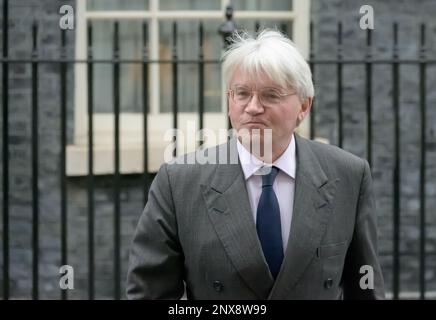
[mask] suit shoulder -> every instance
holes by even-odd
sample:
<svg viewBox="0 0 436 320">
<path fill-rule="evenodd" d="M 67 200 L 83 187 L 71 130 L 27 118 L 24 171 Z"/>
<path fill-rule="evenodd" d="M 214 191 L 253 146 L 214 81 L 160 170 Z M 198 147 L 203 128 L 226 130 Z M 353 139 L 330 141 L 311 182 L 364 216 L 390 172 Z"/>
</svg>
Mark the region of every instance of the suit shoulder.
<svg viewBox="0 0 436 320">
<path fill-rule="evenodd" d="M 305 139 L 316 156 L 320 160 L 321 164 L 330 167 L 334 166 L 339 169 L 352 170 L 361 173 L 363 169 L 367 162 L 366 160 L 355 155 L 336 146 L 316 141 L 309 140 Z"/>
<path fill-rule="evenodd" d="M 187 180 L 194 178 L 198 180 L 207 179 L 210 175 L 214 173 L 217 167 L 217 164 L 221 163 L 221 158 L 225 156 L 225 152 L 228 148 L 228 142 L 223 144 L 214 146 L 208 148 L 200 149 L 179 156 L 163 164 L 159 171 L 166 170 L 170 179 Z"/>
</svg>

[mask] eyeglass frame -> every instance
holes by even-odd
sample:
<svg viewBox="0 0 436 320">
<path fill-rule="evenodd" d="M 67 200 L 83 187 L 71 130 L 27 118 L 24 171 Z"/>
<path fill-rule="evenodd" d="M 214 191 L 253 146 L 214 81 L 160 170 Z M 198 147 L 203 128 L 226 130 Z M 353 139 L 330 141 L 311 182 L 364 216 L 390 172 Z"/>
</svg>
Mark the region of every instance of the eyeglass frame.
<svg viewBox="0 0 436 320">
<path fill-rule="evenodd" d="M 238 104 L 234 97 L 235 91 L 234 89 L 230 89 L 225 92 L 232 98 L 233 102 L 241 106 L 243 105 L 247 105 L 250 102 L 254 95 L 254 92 L 258 93 L 263 90 L 249 90 L 251 94 L 248 100 L 245 104 Z M 293 95 L 297 95 L 297 93 L 295 92 L 287 93 L 283 93 L 277 92 L 277 93 L 281 98 Z M 267 104 L 263 103 L 262 99 L 261 99 L 259 94 L 258 95 L 258 99 L 261 104 L 267 106 L 272 104 Z M 262 89 L 274 89 L 278 91 L 280 91 L 279 90 L 273 87 L 267 87 Z M 232 86 L 235 87 L 236 85 Z M 245 87 L 243 86 L 242 86 L 240 87 Z"/>
</svg>

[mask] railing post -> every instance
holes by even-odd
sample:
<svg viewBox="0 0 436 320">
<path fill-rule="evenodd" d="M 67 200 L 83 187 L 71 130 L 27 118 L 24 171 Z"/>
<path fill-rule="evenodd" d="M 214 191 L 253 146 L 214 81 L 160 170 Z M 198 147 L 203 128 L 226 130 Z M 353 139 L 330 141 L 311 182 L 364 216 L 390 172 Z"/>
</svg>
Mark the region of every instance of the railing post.
<svg viewBox="0 0 436 320">
<path fill-rule="evenodd" d="M 2 133 L 3 142 L 2 159 L 2 171 L 3 177 L 2 181 L 3 193 L 3 204 L 2 208 L 3 216 L 3 295 L 3 299 L 8 301 L 9 297 L 9 219 L 9 109 L 8 90 L 9 84 L 8 80 L 9 76 L 9 66 L 7 61 L 3 61 L 2 86 L 3 90 L 2 99 L 3 110 Z M 8 0 L 3 0 L 3 37 L 2 41 L 3 47 L 3 57 L 4 59 L 8 58 Z"/>
<path fill-rule="evenodd" d="M 177 41 L 177 24 L 174 20 L 173 24 L 172 41 L 172 70 L 173 102 L 173 109 L 172 107 L 173 115 L 173 127 L 174 131 L 173 142 L 175 143 L 174 147 L 173 156 L 176 157 L 177 155 L 177 140 L 178 118 L 178 64 Z"/>
<path fill-rule="evenodd" d="M 114 208 L 114 298 L 119 301 L 120 297 L 120 139 L 119 117 L 120 113 L 120 63 L 119 40 L 119 24 L 116 20 L 114 27 L 114 71 L 113 75 L 114 97 L 114 142 L 115 146 L 114 151 Z"/>
<path fill-rule="evenodd" d="M 38 58 L 38 49 L 37 42 L 38 28 L 36 22 L 34 22 L 32 28 L 32 38 L 33 42 L 32 53 L 31 73 L 32 85 L 32 111 L 31 115 L 32 123 L 32 135 L 31 139 L 32 143 L 31 150 L 32 148 L 32 300 L 38 300 L 39 296 L 39 240 L 39 207 L 38 176 L 38 166 L 39 162 L 38 157 L 38 83 L 38 62 L 36 61 Z"/>
<path fill-rule="evenodd" d="M 94 147 L 93 138 L 93 109 L 94 99 L 93 84 L 93 55 L 92 26 L 92 22 L 89 20 L 87 29 L 88 39 L 88 52 L 87 75 L 88 101 L 88 175 L 87 180 L 88 214 L 88 270 L 89 274 L 88 285 L 88 293 L 90 301 L 94 299 L 94 219 L 95 221 L 94 212 L 94 166 L 93 151 Z"/>
<path fill-rule="evenodd" d="M 310 24 L 310 52 L 309 57 L 310 61 L 309 65 L 311 70 L 313 84 L 315 81 L 315 63 L 313 62 L 315 58 L 314 47 L 314 30 L 313 21 L 311 21 Z M 316 120 L 315 99 L 313 96 L 313 99 L 310 113 L 309 117 L 310 123 L 310 139 L 314 139 L 316 132 L 315 130 Z"/>
<path fill-rule="evenodd" d="M 147 202 L 148 198 L 148 194 L 150 182 L 148 168 L 148 111 L 149 107 L 148 100 L 149 99 L 148 92 L 149 87 L 148 76 L 149 67 L 148 56 L 148 25 L 146 21 L 143 24 L 143 64 L 142 62 L 143 68 L 143 124 L 143 179 L 143 206 L 145 206 Z"/>
<path fill-rule="evenodd" d="M 60 136 L 61 156 L 60 180 L 61 190 L 61 265 L 68 265 L 68 252 L 67 238 L 68 240 L 67 229 L 68 220 L 67 213 L 67 192 L 66 161 L 66 147 L 67 141 L 66 137 L 67 123 L 66 125 L 67 117 L 67 108 L 66 85 L 67 79 L 66 75 L 67 69 L 66 61 L 61 61 L 60 66 L 60 86 L 61 108 L 60 112 L 61 122 L 61 132 Z M 61 29 L 61 59 L 66 59 L 66 31 Z M 61 288 L 61 296 L 63 300 L 67 299 L 67 290 Z"/>
<path fill-rule="evenodd" d="M 199 126 L 198 128 L 201 133 L 203 132 L 201 131 L 204 127 L 204 69 L 203 36 L 203 26 L 202 22 L 200 22 L 199 27 L 199 56 L 198 54 L 199 59 L 198 63 L 199 89 Z M 200 147 L 203 143 L 203 136 L 199 137 L 200 140 L 199 143 Z"/>
<path fill-rule="evenodd" d="M 366 100 L 367 122 L 367 159 L 371 168 L 372 165 L 372 95 L 371 97 L 372 91 L 372 63 L 370 61 L 372 57 L 372 33 L 371 29 L 367 29 L 367 35 L 366 58 L 365 68 L 366 82 Z"/>
<path fill-rule="evenodd" d="M 338 47 L 337 48 L 337 84 L 338 114 L 338 146 L 341 148 L 343 144 L 343 115 L 342 90 L 343 86 L 342 81 L 342 43 L 342 24 L 340 21 L 338 24 L 337 43 Z"/>
<path fill-rule="evenodd" d="M 400 127 L 399 104 L 399 73 L 398 50 L 398 28 L 397 23 L 394 23 L 393 28 L 394 41 L 393 46 L 393 61 L 392 66 L 393 88 L 393 94 L 392 99 L 394 115 L 394 161 L 393 184 L 393 242 L 393 297 L 396 301 L 399 297 L 400 261 L 400 249 L 399 251 L 400 239 L 399 235 L 400 231 L 400 166 Z"/>
<path fill-rule="evenodd" d="M 426 182 L 426 142 L 427 144 L 426 136 L 427 126 L 426 121 L 427 115 L 426 94 L 426 88 L 427 84 L 426 77 L 426 73 L 427 65 L 425 60 L 426 58 L 426 48 L 425 33 L 426 29 L 424 24 L 422 23 L 420 33 L 420 73 L 419 71 L 420 79 L 420 100 L 421 122 L 421 142 L 420 147 L 421 151 L 420 158 L 420 265 L 420 299 L 425 299 L 426 287 L 425 275 L 426 271 L 426 248 L 425 250 L 426 242 L 426 196 L 425 192 Z"/>
<path fill-rule="evenodd" d="M 222 36 L 223 42 L 223 48 L 226 50 L 230 43 L 230 38 L 232 34 L 236 31 L 237 31 L 237 25 L 233 19 L 233 9 L 232 5 L 228 5 L 226 8 L 225 17 L 226 15 L 226 21 L 222 23 L 218 29 L 218 33 Z M 232 129 L 230 118 L 228 116 L 228 123 L 227 125 L 229 130 Z M 228 110 L 228 101 L 227 99 L 227 112 Z M 227 83 L 223 83 L 224 87 Z"/>
</svg>

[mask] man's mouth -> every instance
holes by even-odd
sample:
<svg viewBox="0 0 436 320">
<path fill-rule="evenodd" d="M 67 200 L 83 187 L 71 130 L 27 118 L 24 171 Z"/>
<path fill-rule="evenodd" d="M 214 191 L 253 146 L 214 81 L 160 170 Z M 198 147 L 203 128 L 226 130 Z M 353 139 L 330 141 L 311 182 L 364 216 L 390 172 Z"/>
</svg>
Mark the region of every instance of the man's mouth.
<svg viewBox="0 0 436 320">
<path fill-rule="evenodd" d="M 259 121 L 250 121 L 243 123 L 246 125 L 261 125 L 265 126 L 267 125 L 263 122 Z"/>
</svg>

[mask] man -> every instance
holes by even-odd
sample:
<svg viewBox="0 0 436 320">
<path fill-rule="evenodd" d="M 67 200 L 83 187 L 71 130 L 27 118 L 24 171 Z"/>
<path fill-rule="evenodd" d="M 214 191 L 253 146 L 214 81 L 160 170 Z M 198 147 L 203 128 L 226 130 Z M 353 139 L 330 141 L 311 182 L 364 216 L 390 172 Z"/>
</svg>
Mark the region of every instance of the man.
<svg viewBox="0 0 436 320">
<path fill-rule="evenodd" d="M 314 93 L 310 69 L 291 41 L 276 31 L 265 30 L 255 38 L 236 35 L 233 43 L 223 57 L 224 74 L 228 89 L 229 117 L 237 135 L 226 144 L 207 150 L 211 153 L 226 154 L 227 150 L 238 152 L 237 164 L 163 164 L 150 188 L 148 202 L 140 219 L 132 246 L 127 283 L 127 296 L 131 299 L 180 299 L 186 291 L 187 299 L 384 299 L 384 284 L 377 253 L 376 215 L 369 167 L 367 162 L 336 147 L 307 140 L 294 133 L 297 126 L 309 113 Z M 264 147 L 269 144 L 265 135 L 270 130 L 270 153 L 254 152 L 253 143 L 257 141 Z"/>
</svg>

